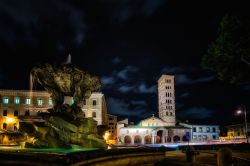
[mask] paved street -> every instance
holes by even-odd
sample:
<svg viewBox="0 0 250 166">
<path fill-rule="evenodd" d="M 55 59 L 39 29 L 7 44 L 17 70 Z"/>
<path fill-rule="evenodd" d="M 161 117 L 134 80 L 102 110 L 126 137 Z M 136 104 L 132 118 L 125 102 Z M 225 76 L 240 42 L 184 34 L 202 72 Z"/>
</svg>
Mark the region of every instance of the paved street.
<svg viewBox="0 0 250 166">
<path fill-rule="evenodd" d="M 155 164 L 155 166 L 171 165 L 176 166 L 215 166 L 217 165 L 215 153 L 202 153 L 202 152 L 198 155 L 196 157 L 196 162 L 194 163 L 188 163 L 186 160 L 185 154 L 180 151 L 172 151 L 170 152 L 166 152 L 166 158 L 163 160 Z M 233 153 L 233 156 L 249 159 L 250 158 L 250 154 L 248 153 L 242 153 L 236 152 L 238 153 Z M 235 160 L 234 165 L 235 166 L 248 166 L 249 164 L 250 163 L 242 160 Z"/>
</svg>

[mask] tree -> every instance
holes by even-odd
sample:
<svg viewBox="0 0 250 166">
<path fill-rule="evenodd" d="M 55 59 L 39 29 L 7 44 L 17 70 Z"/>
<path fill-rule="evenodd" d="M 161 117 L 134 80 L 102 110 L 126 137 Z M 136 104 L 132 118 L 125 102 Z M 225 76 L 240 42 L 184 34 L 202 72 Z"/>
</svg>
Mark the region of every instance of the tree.
<svg viewBox="0 0 250 166">
<path fill-rule="evenodd" d="M 222 19 L 219 25 L 218 37 L 215 41 L 210 44 L 207 53 L 203 57 L 201 65 L 206 69 L 210 69 L 218 73 L 219 79 L 232 83 L 239 84 L 243 84 L 250 83 L 250 21 L 249 17 L 225 15 Z"/>
</svg>

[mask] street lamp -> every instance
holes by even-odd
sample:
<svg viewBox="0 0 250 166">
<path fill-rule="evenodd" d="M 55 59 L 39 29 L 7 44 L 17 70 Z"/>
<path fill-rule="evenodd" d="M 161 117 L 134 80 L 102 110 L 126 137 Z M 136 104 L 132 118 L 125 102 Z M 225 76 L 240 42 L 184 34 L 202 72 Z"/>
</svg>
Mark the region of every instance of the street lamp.
<svg viewBox="0 0 250 166">
<path fill-rule="evenodd" d="M 248 130 L 247 121 L 247 117 L 246 106 L 244 105 L 240 105 L 236 111 L 237 112 L 235 113 L 239 115 L 244 113 L 245 121 L 245 129 L 246 127 L 245 133 L 247 141 L 247 143 L 249 143 L 248 136 Z"/>
</svg>

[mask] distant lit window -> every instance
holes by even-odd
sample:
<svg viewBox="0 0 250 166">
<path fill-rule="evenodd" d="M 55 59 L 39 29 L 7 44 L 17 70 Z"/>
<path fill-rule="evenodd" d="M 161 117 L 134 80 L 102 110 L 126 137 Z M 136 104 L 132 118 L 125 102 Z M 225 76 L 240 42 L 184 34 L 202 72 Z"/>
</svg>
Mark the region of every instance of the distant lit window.
<svg viewBox="0 0 250 166">
<path fill-rule="evenodd" d="M 20 98 L 19 97 L 15 97 L 14 100 L 15 105 L 16 104 L 20 104 Z"/>
<path fill-rule="evenodd" d="M 193 135 L 193 139 L 197 139 L 197 136 L 195 135 Z"/>
<path fill-rule="evenodd" d="M 92 117 L 96 118 L 94 117 L 96 117 L 96 112 L 92 112 Z"/>
<path fill-rule="evenodd" d="M 3 123 L 3 129 L 7 129 L 7 124 L 5 123 Z"/>
<path fill-rule="evenodd" d="M 49 104 L 49 105 L 53 105 L 53 102 L 51 98 L 48 100 Z"/>
<path fill-rule="evenodd" d="M 7 116 L 8 113 L 7 112 L 9 111 L 5 110 L 3 112 L 3 116 Z"/>
<path fill-rule="evenodd" d="M 18 116 L 18 110 L 15 110 L 14 112 L 14 116 Z"/>
<path fill-rule="evenodd" d="M 43 104 L 43 100 L 39 98 L 38 100 L 37 98 L 37 103 L 38 105 L 42 105 Z"/>
<path fill-rule="evenodd" d="M 97 105 L 97 101 L 95 100 L 93 100 L 92 103 L 94 106 Z"/>
<path fill-rule="evenodd" d="M 8 104 L 9 102 L 9 98 L 7 97 L 3 97 L 3 102 L 4 104 Z"/>
<path fill-rule="evenodd" d="M 28 110 L 25 111 L 25 116 L 30 116 L 30 111 Z"/>
<path fill-rule="evenodd" d="M 206 130 L 208 132 L 210 132 L 210 127 L 207 127 Z"/>
<path fill-rule="evenodd" d="M 202 127 L 199 127 L 199 132 L 203 132 Z"/>
<path fill-rule="evenodd" d="M 30 98 L 26 98 L 25 100 L 25 104 L 31 104 L 31 99 Z"/>
<path fill-rule="evenodd" d="M 70 103 L 71 105 L 74 104 L 74 99 L 72 97 Z"/>
</svg>

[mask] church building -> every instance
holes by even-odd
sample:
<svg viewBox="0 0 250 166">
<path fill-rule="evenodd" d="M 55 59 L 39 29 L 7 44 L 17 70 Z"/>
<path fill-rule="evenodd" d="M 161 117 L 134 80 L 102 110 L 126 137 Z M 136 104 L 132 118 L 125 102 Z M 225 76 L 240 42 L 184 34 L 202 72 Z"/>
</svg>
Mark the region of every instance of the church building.
<svg viewBox="0 0 250 166">
<path fill-rule="evenodd" d="M 179 125 L 176 125 L 175 102 L 174 75 L 162 75 L 158 81 L 158 100 L 159 118 L 154 116 L 148 118 L 140 121 L 137 125 L 130 125 L 126 127 L 121 128 L 118 137 L 118 143 L 127 144 L 149 144 L 166 143 L 177 142 L 188 141 L 191 129 L 187 127 Z"/>
</svg>

